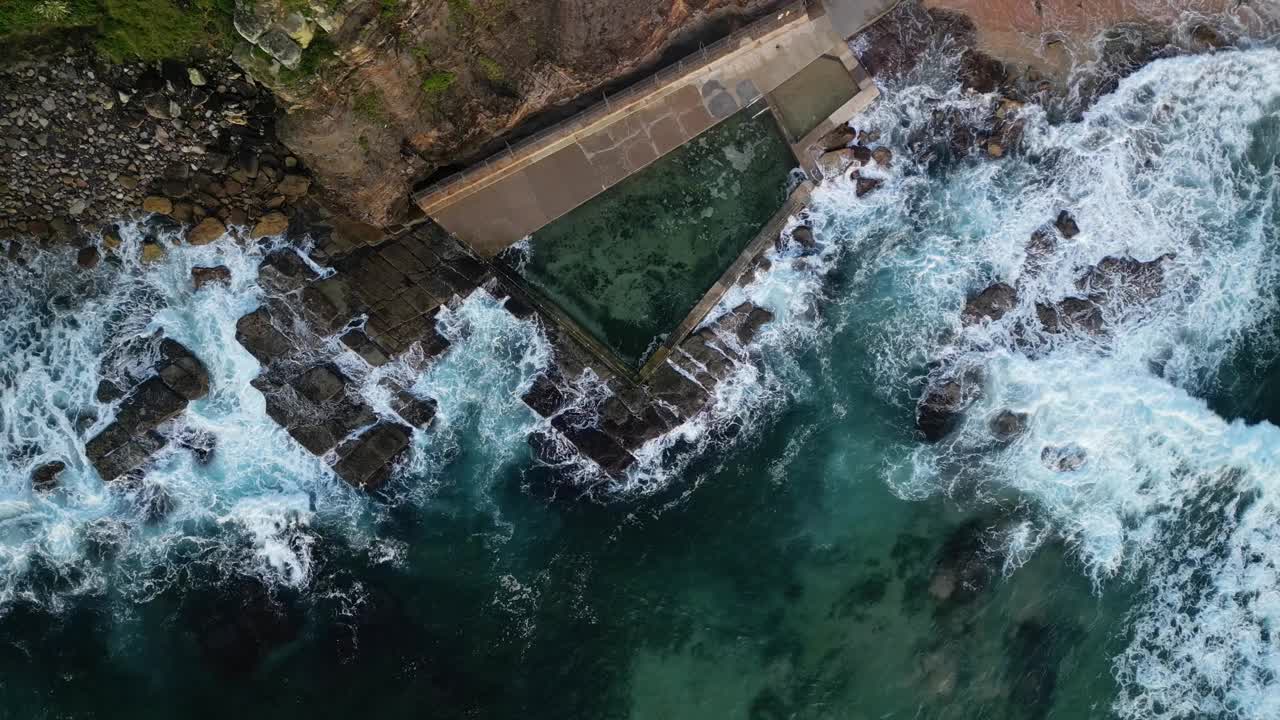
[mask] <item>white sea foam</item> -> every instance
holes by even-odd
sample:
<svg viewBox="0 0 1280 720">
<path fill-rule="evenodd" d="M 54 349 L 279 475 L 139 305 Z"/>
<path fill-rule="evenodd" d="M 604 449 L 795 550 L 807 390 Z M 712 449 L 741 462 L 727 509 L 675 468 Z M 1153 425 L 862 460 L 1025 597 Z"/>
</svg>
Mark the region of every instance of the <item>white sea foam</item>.
<svg viewBox="0 0 1280 720">
<path fill-rule="evenodd" d="M 415 393 L 439 400 L 439 416 L 431 432 L 415 432 L 414 449 L 400 474 L 409 478 L 389 501 L 373 501 L 335 478 L 321 459 L 311 456 L 266 415 L 263 396 L 250 385 L 260 366 L 235 340 L 235 322 L 262 302 L 257 267 L 270 247 L 243 246 L 229 236 L 204 247 L 192 247 L 166 236 L 164 259 L 147 266 L 139 261 L 144 227 L 126 223 L 120 253 L 92 271 L 78 270 L 68 252 L 32 253 L 27 267 L 5 267 L 0 297 L 7 310 L 0 325 L 0 491 L 0 608 L 19 598 L 56 607 L 78 593 L 114 592 L 143 599 L 179 582 L 196 582 L 199 575 L 251 574 L 273 583 L 303 588 L 313 581 L 314 552 L 324 533 L 339 533 L 348 547 L 367 548 L 371 559 L 393 562 L 402 555 L 377 536 L 377 519 L 391 503 L 427 497 L 458 444 L 457 433 L 476 429 L 496 452 L 489 473 L 524 449 L 523 434 L 533 423 L 532 413 L 515 399 L 550 355 L 534 324 L 516 319 L 482 291 L 442 314 L 442 331 L 453 344 L 449 353 L 424 371 L 404 360 L 373 371 L 352 355 L 338 358 L 362 395 L 380 414 L 390 414 L 389 395 L 379 381 L 391 376 Z M 195 433 L 214 438 L 216 447 L 207 466 L 174 441 L 156 456 L 141 484 L 102 483 L 84 455 L 83 444 L 109 424 L 117 407 L 94 400 L 102 369 L 111 374 L 130 366 L 143 372 L 155 353 L 144 341 L 158 330 L 189 347 L 209 367 L 211 392 L 175 420 L 171 434 Z M 31 490 L 31 470 L 54 459 L 68 464 L 55 491 L 44 496 Z M 227 265 L 232 274 L 230 286 L 190 287 L 192 266 Z M 334 337 L 328 343 L 336 354 L 344 348 Z"/>
<path fill-rule="evenodd" d="M 1214 388 L 1219 368 L 1276 313 L 1278 176 L 1280 91 L 1280 51 L 1254 50 L 1159 61 L 1134 75 L 1092 109 L 1081 123 L 1051 126 L 1036 112 L 1028 116 L 1026 158 L 961 164 L 941 180 L 925 178 L 900 152 L 937 102 L 962 106 L 987 102 L 947 88 L 915 87 L 882 104 L 870 117 L 900 153 L 884 188 L 860 201 L 839 181 L 819 188 L 812 210 L 819 237 L 859 259 L 858 296 L 842 300 L 844 318 L 868 323 L 886 398 L 914 397 L 927 362 L 983 368 L 983 394 L 955 433 L 937 446 L 921 446 L 906 465 L 886 470 L 885 480 L 905 498 L 945 493 L 1028 497 L 1039 511 L 1036 521 L 1008 532 L 1010 573 L 1029 557 L 1050 530 L 1070 546 L 1102 592 L 1118 577 L 1145 583 L 1145 599 L 1132 618 L 1133 640 L 1114 662 L 1123 689 L 1113 708 L 1123 718 L 1207 716 L 1249 718 L 1280 717 L 1280 645 L 1273 633 L 1280 620 L 1280 524 L 1280 430 L 1266 422 L 1252 427 L 1216 416 L 1200 398 Z M 1035 325 L 1036 305 L 1080 294 L 1074 281 L 1107 255 L 1149 260 L 1175 252 L 1166 266 L 1164 292 L 1152 301 L 1107 304 L 1108 335 L 1031 336 L 1045 344 L 1032 358 L 1018 345 L 1019 325 Z M 999 322 L 965 329 L 958 320 L 965 297 L 996 281 L 1019 284 L 1019 306 Z M 1062 208 L 1071 208 L 1083 232 L 1060 246 L 1039 275 L 1024 270 L 1027 237 Z M 1004 408 L 1028 414 L 1028 431 L 1006 447 L 994 440 L 988 422 Z M 1084 465 L 1067 473 L 1050 468 L 1041 454 L 1084 451 Z"/>
</svg>

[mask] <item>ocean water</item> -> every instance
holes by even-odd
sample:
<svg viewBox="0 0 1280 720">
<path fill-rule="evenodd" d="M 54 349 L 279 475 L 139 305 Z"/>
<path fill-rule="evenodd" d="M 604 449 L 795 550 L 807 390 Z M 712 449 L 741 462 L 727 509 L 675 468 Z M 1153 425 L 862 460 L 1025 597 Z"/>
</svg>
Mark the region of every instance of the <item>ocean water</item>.
<svg viewBox="0 0 1280 720">
<path fill-rule="evenodd" d="M 777 314 L 706 415 L 645 448 L 635 471 L 621 482 L 569 483 L 533 462 L 523 437 L 542 422 L 517 399 L 552 352 L 534 324 L 513 319 L 491 297 L 476 294 L 444 315 L 451 352 L 412 383 L 440 401 L 440 417 L 382 499 L 350 491 L 270 422 L 250 381 L 258 367 L 233 339 L 235 319 L 262 301 L 255 278 L 262 251 L 240 249 L 229 238 L 204 248 L 175 247 L 150 267 L 136 261 L 141 228 L 128 228 L 123 261 L 84 274 L 63 251 L 41 251 L 0 274 L 0 607 L 0 717 L 204 717 L 661 718 L 1272 718 L 1280 716 L 1280 469 L 1280 430 L 1274 425 L 1280 177 L 1280 50 L 1258 48 L 1157 61 L 1129 77 L 1074 124 L 1054 124 L 1030 109 L 1024 154 L 997 162 L 911 160 L 935 107 L 973 108 L 984 99 L 962 94 L 939 55 L 893 86 L 862 124 L 880 130 L 896 156 L 880 190 L 860 199 L 841 182 L 819 187 L 809 212 L 820 249 L 774 253 L 772 271 L 724 299 L 725 308 L 749 298 Z M 92 399 L 105 356 L 158 328 L 187 344 L 210 366 L 214 390 L 181 421 L 218 441 L 209 466 L 174 448 L 137 488 L 105 487 L 83 463 L 82 445 L 114 412 Z M 1150 259 L 1173 252 L 1158 298 L 1107 304 L 1108 335 L 1051 335 L 1030 355 L 1018 323 L 1035 317 L 1035 304 L 1072 295 L 1081 272 L 1108 255 Z M 915 399 L 937 362 L 981 369 L 983 392 L 951 437 L 925 446 L 912 431 Z M 964 328 L 958 318 L 966 297 L 997 280 L 1020 284 L 1019 306 L 998 323 Z M 1025 268 L 1027 238 L 1067 207 L 1082 227 L 1033 274 Z M 31 494 L 29 469 L 56 456 L 71 465 L 54 495 Z M 192 293 L 185 280 L 192 264 L 231 266 L 232 286 Z M 1028 414 L 1027 432 L 1012 442 L 997 442 L 988 421 L 1005 408 Z M 1061 473 L 1041 460 L 1045 448 L 1076 447 L 1085 463 Z M 377 376 L 364 383 L 375 407 Z"/>
</svg>

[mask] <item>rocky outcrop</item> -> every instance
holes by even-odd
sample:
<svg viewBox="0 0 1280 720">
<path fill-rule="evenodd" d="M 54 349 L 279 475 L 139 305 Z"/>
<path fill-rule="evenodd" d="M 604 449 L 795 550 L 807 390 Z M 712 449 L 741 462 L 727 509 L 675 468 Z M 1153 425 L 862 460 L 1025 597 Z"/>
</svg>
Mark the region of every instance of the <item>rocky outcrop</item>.
<svg viewBox="0 0 1280 720">
<path fill-rule="evenodd" d="M 166 338 L 160 342 L 160 360 L 152 367 L 153 374 L 133 388 L 121 402 L 114 421 L 86 444 L 86 456 L 104 481 L 113 481 L 139 468 L 170 441 L 161 426 L 184 411 L 190 401 L 202 398 L 209 392 L 209 374 L 203 363 L 181 344 Z M 100 387 L 99 400 L 105 395 Z"/>
<path fill-rule="evenodd" d="M 686 53 L 783 4 L 780 0 L 663 0 L 641 4 L 627 0 L 573 0 L 551 4 L 542 0 L 508 0 L 499 4 L 445 0 L 400 0 L 381 4 L 351 0 L 303 5 L 272 1 L 238 2 L 237 28 L 245 40 L 235 58 L 273 88 L 290 109 L 280 125 L 281 139 L 300 156 L 351 215 L 381 227 L 396 223 L 412 211 L 407 200 L 415 184 L 486 157 L 544 127 L 650 73 L 660 62 Z"/>
<path fill-rule="evenodd" d="M 529 442 L 536 456 L 545 464 L 557 466 L 572 462 L 576 456 L 588 458 L 606 474 L 617 477 L 635 463 L 634 450 L 698 415 L 711 401 L 717 385 L 740 363 L 747 361 L 744 349 L 773 317 L 772 313 L 751 303 L 743 303 L 681 341 L 647 381 L 636 383 L 613 375 L 594 360 L 578 343 L 552 325 L 545 328 L 555 348 L 557 365 L 540 375 L 521 399 L 550 424 L 530 437 Z M 588 368 L 608 390 L 602 402 L 593 401 L 583 388 L 599 387 L 583 377 Z M 511 292 L 511 288 L 496 288 L 497 293 Z"/>
<path fill-rule="evenodd" d="M 1157 297 L 1163 291 L 1165 267 L 1175 256 L 1168 253 L 1148 262 L 1126 257 L 1106 257 L 1083 272 L 1073 285 L 1082 295 L 1065 297 L 1054 302 L 1035 302 L 1035 321 L 1019 317 L 1014 321 L 1004 319 L 1018 306 L 1020 295 L 1017 287 L 1000 282 L 988 286 L 967 301 L 961 312 L 961 325 L 971 326 L 1004 321 L 1009 325 L 1017 349 L 1027 353 L 1039 352 L 1052 336 L 1068 333 L 1081 333 L 1101 337 L 1108 333 L 1107 312 L 1131 312 Z M 947 436 L 956 425 L 959 418 L 981 391 L 979 375 L 970 370 L 967 381 L 960 378 L 955 368 L 940 367 L 933 371 L 917 405 L 916 426 L 927 441 L 935 442 Z M 1027 276 L 1033 276 L 1040 271 L 1059 242 L 1074 238 L 1081 231 L 1073 215 L 1063 209 L 1052 223 L 1035 231 L 1028 244 L 1026 264 Z M 1026 417 L 1004 410 L 991 424 L 992 435 L 1006 443 L 1022 433 Z"/>
<path fill-rule="evenodd" d="M 158 213 L 192 229 L 188 238 L 196 245 L 219 238 L 225 225 L 248 225 L 268 211 L 291 212 L 305 203 L 310 184 L 298 181 L 306 174 L 296 157 L 274 139 L 276 106 L 271 95 L 229 62 L 210 59 L 189 67 L 179 62 L 102 64 L 89 54 L 74 52 L 44 61 L 0 67 L 0 205 L 0 235 L 86 245 L 92 235 L 114 233 L 106 223 L 147 213 Z"/>
<path fill-rule="evenodd" d="M 988 287 L 967 302 L 961 314 L 962 322 L 967 325 L 979 324 L 984 321 L 998 321 L 1017 305 L 1018 296 L 1016 289 L 1009 285 L 1002 283 L 997 283 Z"/>
<path fill-rule="evenodd" d="M 265 259 L 261 275 L 268 290 L 268 302 L 238 321 L 236 339 L 264 368 L 252 384 L 265 396 L 267 414 L 305 449 L 330 460 L 335 473 L 352 485 L 370 491 L 381 490 L 408 449 L 413 428 L 429 428 L 436 413 L 435 399 L 419 397 L 396 384 L 388 384 L 393 415 L 379 416 L 335 361 L 316 360 L 334 353 L 329 339 L 338 338 L 340 350 L 373 368 L 402 357 L 419 369 L 448 350 L 449 344 L 436 328 L 436 316 L 442 306 L 471 292 L 488 279 L 488 268 L 452 239 L 428 224 L 374 246 L 352 243 L 353 236 L 341 223 L 330 228 L 312 228 L 319 241 L 315 256 L 337 268 L 334 275 L 318 278 L 293 250 L 282 250 Z"/>
</svg>

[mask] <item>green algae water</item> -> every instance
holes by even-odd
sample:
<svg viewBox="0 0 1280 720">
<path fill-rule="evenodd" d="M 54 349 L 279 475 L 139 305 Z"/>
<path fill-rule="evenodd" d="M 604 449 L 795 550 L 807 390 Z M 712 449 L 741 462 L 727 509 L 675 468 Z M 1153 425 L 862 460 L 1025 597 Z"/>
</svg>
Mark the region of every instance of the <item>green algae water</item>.
<svg viewBox="0 0 1280 720">
<path fill-rule="evenodd" d="M 252 385 L 257 363 L 233 341 L 235 319 L 262 302 L 256 271 L 263 252 L 224 240 L 199 249 L 174 243 L 160 265 L 137 262 L 140 228 L 126 228 L 123 262 L 80 273 L 69 252 L 41 251 L 0 275 L 0 401 L 0 716 L 8 718 L 333 717 L 530 718 L 1011 718 L 1272 718 L 1280 716 L 1280 536 L 1280 428 L 1258 393 L 1280 360 L 1272 327 L 1280 315 L 1280 134 L 1280 51 L 1263 48 L 1161 60 L 1127 78 L 1078 123 L 1054 125 L 1033 109 L 1023 154 L 1000 161 L 931 161 L 930 147 L 950 141 L 920 135 L 939 103 L 976 111 L 984 100 L 954 89 L 947 55 L 930 56 L 861 123 L 881 130 L 896 156 L 880 190 L 860 199 L 842 182 L 819 187 L 808 214 L 819 246 L 775 250 L 772 270 L 724 299 L 724 308 L 749 299 L 776 313 L 705 415 L 650 445 L 624 480 L 580 482 L 534 462 L 524 437 L 546 424 L 518 401 L 552 352 L 535 323 L 515 319 L 483 291 L 441 314 L 451 351 L 414 379 L 415 389 L 440 400 L 437 427 L 414 436 L 413 456 L 381 499 L 347 488 L 271 423 Z M 206 359 L 214 390 L 183 421 L 218 438 L 214 462 L 200 466 L 180 447 L 161 458 L 138 487 L 106 487 L 85 466 L 81 445 L 113 412 L 92 399 L 99 361 L 121 337 L 163 329 Z M 1110 255 L 1150 259 L 1175 251 L 1159 296 L 1147 304 L 1108 310 L 1108 336 L 1060 334 L 1033 356 L 1020 349 L 1036 304 L 1072 295 L 1081 270 Z M 983 393 L 946 441 L 925 446 L 913 430 L 916 397 L 940 358 L 982 368 Z M 1024 275 L 1027 237 L 1067 206 L 1083 230 L 1032 276 Z M 958 317 L 966 297 L 999 279 L 1020 284 L 1019 304 L 1000 322 L 964 327 Z M 71 461 L 56 494 L 34 495 L 29 470 L 54 456 Z M 233 283 L 193 294 L 186 279 L 193 264 L 229 265 Z M 993 438 L 989 421 L 1004 408 L 1028 414 L 1027 432 L 1010 443 Z M 1042 462 L 1043 448 L 1071 443 L 1085 450 L 1085 464 L 1065 473 Z M 141 510 L 162 489 L 172 510 L 158 517 Z"/>
<path fill-rule="evenodd" d="M 638 368 L 657 345 L 678 325 L 783 204 L 788 175 L 796 163 L 764 104 L 756 103 L 537 232 L 508 258 L 522 278 L 629 364 Z"/>
</svg>

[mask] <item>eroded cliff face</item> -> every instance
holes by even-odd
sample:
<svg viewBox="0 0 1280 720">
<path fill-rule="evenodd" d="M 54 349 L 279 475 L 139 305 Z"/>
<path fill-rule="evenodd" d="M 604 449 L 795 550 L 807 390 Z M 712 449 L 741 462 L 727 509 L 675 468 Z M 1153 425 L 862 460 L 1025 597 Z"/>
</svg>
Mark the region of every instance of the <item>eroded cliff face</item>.
<svg viewBox="0 0 1280 720">
<path fill-rule="evenodd" d="M 338 202 L 353 215 L 380 226 L 402 220 L 410 211 L 408 198 L 415 184 L 455 166 L 477 161 L 516 138 L 547 124 L 660 64 L 666 55 L 679 56 L 785 3 L 780 0 L 373 0 L 331 3 L 318 0 L 302 7 L 294 0 L 243 4 L 236 28 L 249 31 L 237 58 L 281 97 L 288 111 L 278 127 L 281 139 L 309 165 Z M 282 31 L 298 45 L 299 54 L 279 38 Z"/>
</svg>

